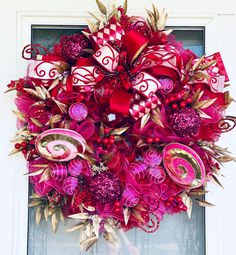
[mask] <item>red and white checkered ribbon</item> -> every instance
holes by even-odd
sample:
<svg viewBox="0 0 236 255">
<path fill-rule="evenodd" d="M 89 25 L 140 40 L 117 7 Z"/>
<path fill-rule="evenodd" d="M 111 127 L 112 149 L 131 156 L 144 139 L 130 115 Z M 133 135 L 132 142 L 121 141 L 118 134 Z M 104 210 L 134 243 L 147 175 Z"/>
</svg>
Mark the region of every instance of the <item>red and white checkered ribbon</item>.
<svg viewBox="0 0 236 255">
<path fill-rule="evenodd" d="M 121 39 L 123 34 L 124 35 L 125 34 L 123 29 L 119 22 L 115 20 L 113 21 L 111 21 L 108 25 L 94 33 L 93 32 L 90 36 L 90 39 L 97 45 L 100 47 L 101 47 L 107 43 L 108 41 L 115 42 L 119 45 L 121 44 Z"/>
<path fill-rule="evenodd" d="M 195 78 L 197 79 L 191 81 L 190 84 L 196 84 L 194 83 L 201 84 L 208 84 L 210 87 L 211 91 L 215 93 L 219 92 L 223 92 L 224 87 L 224 83 L 228 81 L 228 76 L 221 57 L 220 53 L 217 53 L 205 58 L 202 64 L 206 64 L 213 60 L 216 60 L 216 63 L 208 67 L 208 68 L 201 72 L 205 74 L 207 78 Z M 197 59 L 193 60 L 193 65 L 199 60 Z"/>
<path fill-rule="evenodd" d="M 130 115 L 136 120 L 143 117 L 144 115 L 148 113 L 152 110 L 154 110 L 157 106 L 161 104 L 160 100 L 158 98 L 155 94 L 148 98 L 144 100 L 143 100 L 139 94 L 135 94 L 129 111 Z"/>
</svg>

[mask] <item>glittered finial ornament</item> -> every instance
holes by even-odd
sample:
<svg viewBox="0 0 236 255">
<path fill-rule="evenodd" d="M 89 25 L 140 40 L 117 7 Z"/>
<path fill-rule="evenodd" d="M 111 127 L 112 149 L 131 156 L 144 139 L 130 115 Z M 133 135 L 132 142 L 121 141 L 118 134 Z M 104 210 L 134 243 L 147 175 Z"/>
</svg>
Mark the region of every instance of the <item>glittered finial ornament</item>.
<svg viewBox="0 0 236 255">
<path fill-rule="evenodd" d="M 170 125 L 177 135 L 178 134 L 179 136 L 186 137 L 193 136 L 197 134 L 199 130 L 200 124 L 201 122 L 199 114 L 195 109 L 191 108 L 184 108 L 174 112 L 174 113 L 170 115 Z"/>
<path fill-rule="evenodd" d="M 114 174 L 110 172 L 104 172 L 94 176 L 91 180 L 89 184 L 89 189 L 92 194 L 92 197 L 97 201 L 101 203 L 107 203 L 120 199 L 120 197 L 122 193 L 122 186 L 120 181 L 118 177 Z"/>
</svg>

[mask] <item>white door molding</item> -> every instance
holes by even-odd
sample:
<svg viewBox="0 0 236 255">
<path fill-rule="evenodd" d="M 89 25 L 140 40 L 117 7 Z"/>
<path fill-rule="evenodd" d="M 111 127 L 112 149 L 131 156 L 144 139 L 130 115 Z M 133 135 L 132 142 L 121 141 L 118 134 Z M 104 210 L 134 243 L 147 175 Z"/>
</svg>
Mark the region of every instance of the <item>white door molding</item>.
<svg viewBox="0 0 236 255">
<path fill-rule="evenodd" d="M 31 29 L 32 25 L 85 25 L 88 17 L 83 13 L 69 13 L 35 12 L 17 12 L 17 75 L 20 77 L 25 74 L 27 62 L 20 58 L 23 47 L 31 42 Z M 27 241 L 28 219 L 27 221 L 28 210 L 27 206 L 28 200 L 28 182 L 27 177 L 22 177 L 22 175 L 25 171 L 24 170 L 17 172 L 15 177 L 14 214 L 13 247 L 12 255 L 27 255 Z M 201 26 L 206 28 L 206 45 L 205 45 L 207 53 L 214 50 L 213 43 L 211 37 L 217 30 L 219 16 L 216 14 L 192 14 L 170 13 L 167 25 L 170 26 Z M 213 241 L 216 237 L 220 236 L 220 233 L 216 233 L 213 219 L 216 220 L 217 216 L 218 216 L 217 209 L 206 210 L 206 255 L 216 255 L 231 254 L 229 253 L 218 253 L 216 249 L 212 248 L 216 245 Z M 146 15 L 143 13 L 130 13 L 133 15 Z M 234 180 L 236 183 L 236 174 L 234 171 Z M 215 188 L 212 187 L 210 191 L 215 192 Z M 220 217 L 227 217 L 226 213 L 224 215 Z M 217 207 L 221 207 L 220 202 Z M 223 247 L 227 244 L 222 243 Z M 234 77 L 235 83 L 236 81 L 236 77 Z M 21 166 L 24 166 L 23 161 Z M 218 228 L 217 231 L 221 231 Z"/>
</svg>

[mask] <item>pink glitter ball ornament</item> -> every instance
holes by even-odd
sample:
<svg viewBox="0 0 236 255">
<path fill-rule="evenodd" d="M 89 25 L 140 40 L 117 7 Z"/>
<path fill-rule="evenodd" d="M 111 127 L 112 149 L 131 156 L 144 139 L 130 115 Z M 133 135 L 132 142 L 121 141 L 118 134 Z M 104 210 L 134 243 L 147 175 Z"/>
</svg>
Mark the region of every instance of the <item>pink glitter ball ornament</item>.
<svg viewBox="0 0 236 255">
<path fill-rule="evenodd" d="M 195 135 L 198 133 L 200 125 L 200 118 L 199 114 L 195 109 L 191 108 L 186 108 L 175 111 L 171 116 L 170 114 L 170 125 L 176 134 L 182 137 L 187 137 Z"/>
<path fill-rule="evenodd" d="M 119 179 L 115 174 L 109 172 L 106 172 L 98 174 L 92 178 L 89 184 L 89 189 L 91 193 L 93 198 L 97 201 L 101 203 L 108 203 L 120 199 L 122 191 L 122 187 L 121 183 Z"/>
<path fill-rule="evenodd" d="M 75 35 L 67 36 L 63 36 L 60 41 L 62 48 L 62 55 L 64 59 L 72 64 L 74 64 L 79 57 L 83 54 L 83 50 L 87 48 L 88 48 L 89 45 L 87 40 L 85 36 L 80 34 L 73 34 Z"/>
</svg>

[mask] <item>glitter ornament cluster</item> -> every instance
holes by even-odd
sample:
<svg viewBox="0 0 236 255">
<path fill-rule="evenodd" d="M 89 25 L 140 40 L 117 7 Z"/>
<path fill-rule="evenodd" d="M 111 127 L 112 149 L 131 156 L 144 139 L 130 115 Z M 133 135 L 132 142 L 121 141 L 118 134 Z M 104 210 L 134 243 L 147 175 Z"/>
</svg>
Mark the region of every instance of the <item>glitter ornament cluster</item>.
<svg viewBox="0 0 236 255">
<path fill-rule="evenodd" d="M 206 183 L 210 181 L 220 184 L 217 178 L 221 163 L 235 159 L 227 151 L 216 144 L 221 134 L 231 130 L 235 125 L 236 117 L 224 115 L 232 100 L 225 84 L 228 78 L 220 53 L 201 57 L 195 55 L 191 50 L 183 48 L 181 43 L 176 41 L 170 30 L 165 30 L 166 12 L 159 12 L 155 5 L 148 13 L 148 18 L 127 15 L 127 3 L 114 9 L 110 15 L 101 1 L 96 2 L 101 13 L 94 23 L 89 20 L 88 27 L 78 34 L 63 37 L 50 51 L 40 45 L 26 45 L 21 56 L 28 62 L 27 72 L 24 78 L 9 82 L 8 91 L 16 91 L 15 104 L 18 130 L 14 139 L 15 144 L 12 154 L 22 153 L 27 162 L 27 172 L 33 193 L 30 199 L 29 207 L 36 207 L 37 220 L 52 217 L 52 230 L 56 231 L 59 219 L 74 219 L 78 222 L 67 231 L 81 231 L 80 247 L 85 252 L 102 236 L 115 247 L 119 242 L 118 231 L 139 228 L 148 233 L 156 232 L 165 214 L 190 213 L 193 199 L 200 205 L 211 205 L 197 197 L 205 194 Z"/>
</svg>

